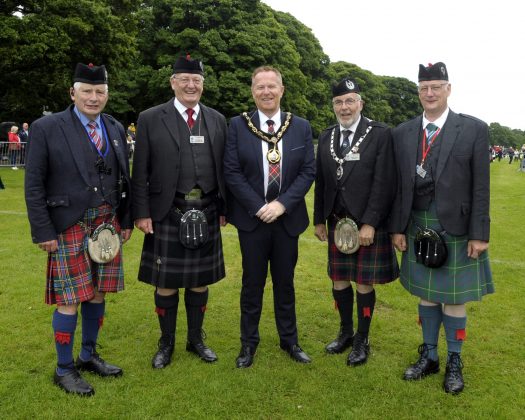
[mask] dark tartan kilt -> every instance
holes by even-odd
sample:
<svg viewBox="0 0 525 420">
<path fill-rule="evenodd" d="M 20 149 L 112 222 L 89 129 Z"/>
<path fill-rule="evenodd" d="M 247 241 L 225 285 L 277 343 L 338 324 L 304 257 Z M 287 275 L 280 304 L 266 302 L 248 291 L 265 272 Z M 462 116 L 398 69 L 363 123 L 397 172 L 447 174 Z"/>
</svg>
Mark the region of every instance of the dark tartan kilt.
<svg viewBox="0 0 525 420">
<path fill-rule="evenodd" d="M 58 235 L 58 250 L 48 255 L 46 290 L 45 300 L 47 304 L 69 305 L 91 300 L 95 295 L 95 289 L 104 292 L 116 292 L 124 289 L 124 278 L 122 262 L 122 249 L 112 261 L 102 264 L 95 263 L 90 258 L 88 252 L 88 236 L 102 223 L 111 221 L 112 215 L 112 207 L 106 204 L 97 208 L 91 208 L 86 210 L 82 221 L 86 229 L 77 224 L 73 225 Z M 112 223 L 120 234 L 120 225 L 116 216 Z"/>
<path fill-rule="evenodd" d="M 334 231 L 337 220 L 331 216 L 328 221 L 328 275 L 332 281 L 353 281 L 359 284 L 373 285 L 374 284 L 384 284 L 394 281 L 399 275 L 399 270 L 396 255 L 389 234 L 382 228 L 376 229 L 373 245 L 367 246 L 361 246 L 358 251 L 352 254 L 345 254 L 339 251 L 334 242 Z"/>
<path fill-rule="evenodd" d="M 476 260 L 467 256 L 468 236 L 452 236 L 447 233 L 443 234 L 448 251 L 448 257 L 446 263 L 438 268 L 428 268 L 416 262 L 414 247 L 414 239 L 417 229 L 415 222 L 422 227 L 429 227 L 441 233 L 444 229 L 438 221 L 434 203 L 428 211 L 413 211 L 411 220 L 409 224 L 407 238 L 407 251 L 402 254 L 400 282 L 410 293 L 423 299 L 432 302 L 448 304 L 461 304 L 471 301 L 481 300 L 482 296 L 494 292 L 488 251 L 483 252 Z"/>
<path fill-rule="evenodd" d="M 159 287 L 172 289 L 181 288 L 193 288 L 212 284 L 225 277 L 225 271 L 221 235 L 219 221 L 219 216 L 216 203 L 211 202 L 206 208 L 205 212 L 209 229 L 209 239 L 200 249 L 186 249 L 179 241 L 179 226 L 180 216 L 176 215 L 172 209 L 162 221 L 153 223 L 153 234 L 145 235 L 138 277 L 140 281 Z M 183 213 L 188 209 L 178 207 Z M 193 206 L 189 208 L 199 209 L 199 206 Z"/>
</svg>

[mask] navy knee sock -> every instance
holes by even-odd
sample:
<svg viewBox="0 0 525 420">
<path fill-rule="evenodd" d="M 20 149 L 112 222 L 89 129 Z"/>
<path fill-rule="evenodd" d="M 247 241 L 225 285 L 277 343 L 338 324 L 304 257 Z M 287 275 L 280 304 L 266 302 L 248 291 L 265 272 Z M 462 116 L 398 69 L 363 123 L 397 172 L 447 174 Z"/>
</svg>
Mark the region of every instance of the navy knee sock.
<svg viewBox="0 0 525 420">
<path fill-rule="evenodd" d="M 447 342 L 448 349 L 448 353 L 461 353 L 462 345 L 466 337 L 466 333 L 465 331 L 467 319 L 466 317 L 455 317 L 443 314 L 443 325 L 444 325 Z"/>
<path fill-rule="evenodd" d="M 429 350 L 428 357 L 433 360 L 438 360 L 438 355 L 437 346 L 439 337 L 439 333 L 443 315 L 442 312 L 442 308 L 441 304 L 430 306 L 423 305 L 419 304 L 419 319 L 421 324 L 424 344 L 429 345 Z"/>
<path fill-rule="evenodd" d="M 103 323 L 105 308 L 105 300 L 101 303 L 96 303 L 84 302 L 81 304 L 82 326 L 82 344 L 80 354 L 80 359 L 84 361 L 90 360 L 92 355 L 96 350 L 96 346 L 99 330 Z"/>
<path fill-rule="evenodd" d="M 63 314 L 55 310 L 52 321 L 57 357 L 57 373 L 62 376 L 74 369 L 73 354 L 74 333 L 75 333 L 77 322 L 77 314 L 71 315 Z"/>
</svg>

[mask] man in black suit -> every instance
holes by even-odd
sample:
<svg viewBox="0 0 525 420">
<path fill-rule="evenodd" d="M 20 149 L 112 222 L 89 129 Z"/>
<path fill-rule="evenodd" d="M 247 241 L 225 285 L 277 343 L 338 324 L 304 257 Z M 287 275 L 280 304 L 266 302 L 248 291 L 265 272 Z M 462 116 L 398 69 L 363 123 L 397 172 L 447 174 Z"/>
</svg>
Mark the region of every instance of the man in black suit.
<svg viewBox="0 0 525 420">
<path fill-rule="evenodd" d="M 364 105 L 357 82 L 350 78 L 345 78 L 332 88 L 333 107 L 338 123 L 321 133 L 318 143 L 314 209 L 315 234 L 320 241 L 328 241 L 328 273 L 333 283 L 333 295 L 341 320 L 339 336 L 325 347 L 328 354 L 341 353 L 353 344 L 353 348 L 347 359 L 347 365 L 356 366 L 366 362 L 370 350 L 368 336 L 376 299 L 374 284 L 388 283 L 396 279 L 399 273 L 396 256 L 385 224 L 395 193 L 395 164 L 393 155 L 391 131 L 385 124 L 368 119 L 361 114 Z M 354 336 L 353 321 L 353 292 L 351 281 L 356 282 L 357 332 Z"/>
<path fill-rule="evenodd" d="M 494 291 L 488 255 L 490 221 L 489 212 L 490 164 L 488 154 L 488 128 L 485 123 L 471 116 L 454 113 L 448 106 L 448 98 L 451 92 L 447 68 L 443 62 L 419 67 L 419 98 L 424 110 L 422 115 L 400 125 L 393 132 L 394 146 L 398 176 L 398 190 L 390 218 L 390 229 L 395 247 L 402 252 L 401 283 L 412 294 L 419 297 L 419 319 L 422 327 L 423 343 L 419 348 L 420 358 L 404 372 L 404 380 L 416 380 L 440 371 L 437 348 L 440 326 L 444 326 L 448 351 L 446 370 L 443 385 L 446 392 L 455 394 L 461 392 L 464 386 L 460 353 L 466 336 L 466 304 Z"/>
<path fill-rule="evenodd" d="M 263 294 L 269 262 L 273 285 L 275 317 L 280 340 L 280 347 L 298 362 L 309 363 L 310 359 L 298 344 L 295 307 L 294 271 L 298 256 L 298 237 L 307 227 L 309 222 L 304 198 L 314 180 L 315 166 L 311 128 L 307 121 L 289 113 L 280 112 L 280 103 L 284 90 L 281 73 L 273 67 L 265 66 L 255 69 L 252 75 L 252 95 L 258 110 L 231 119 L 224 159 L 225 180 L 230 193 L 228 204 L 228 221 L 237 227 L 241 250 L 243 270 L 241 300 L 241 350 L 236 362 L 238 369 L 251 366 L 256 349 L 260 341 L 258 327 L 262 309 Z"/>
<path fill-rule="evenodd" d="M 208 286 L 225 277 L 220 225 L 225 225 L 225 190 L 222 167 L 223 150 L 226 137 L 226 121 L 223 115 L 199 102 L 203 91 L 204 71 L 202 63 L 188 56 L 176 59 L 170 81 L 175 97 L 167 102 L 144 111 L 139 115 L 136 134 L 136 146 L 133 164 L 133 213 L 135 224 L 145 235 L 138 279 L 155 287 L 154 300 L 161 331 L 158 349 L 152 360 L 153 368 L 163 368 L 169 364 L 174 350 L 177 314 L 179 298 L 178 288 L 185 288 L 185 304 L 188 327 L 186 350 L 196 354 L 205 362 L 214 362 L 218 359 L 216 353 L 204 344 L 202 327 L 208 298 Z"/>
<path fill-rule="evenodd" d="M 46 303 L 58 305 L 52 320 L 58 360 L 54 381 L 64 391 L 84 395 L 94 395 L 94 389 L 79 375 L 78 370 L 86 370 L 102 376 L 121 376 L 122 369 L 104 361 L 96 351 L 98 333 L 104 317 L 106 292 L 117 292 L 124 288 L 124 279 L 121 252 L 115 253 L 121 242 L 126 242 L 131 237 L 132 225 L 129 204 L 129 169 L 126 151 L 126 140 L 123 126 L 112 117 L 102 112 L 108 100 L 107 72 L 104 66 L 83 65 L 79 63 L 76 68 L 70 95 L 74 104 L 64 111 L 41 118 L 32 124 L 29 136 L 30 147 L 27 158 L 25 185 L 26 201 L 33 242 L 48 254 Z M 82 316 L 82 347 L 75 365 L 73 362 L 73 346 L 79 303 Z M 107 239 L 111 248 L 104 244 Z"/>
</svg>

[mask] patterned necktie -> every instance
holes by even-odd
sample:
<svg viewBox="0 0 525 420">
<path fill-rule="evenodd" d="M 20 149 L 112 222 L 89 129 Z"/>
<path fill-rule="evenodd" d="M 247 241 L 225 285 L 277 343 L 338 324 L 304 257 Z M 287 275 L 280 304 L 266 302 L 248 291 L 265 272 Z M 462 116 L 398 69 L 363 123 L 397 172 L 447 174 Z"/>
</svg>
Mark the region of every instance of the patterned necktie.
<svg viewBox="0 0 525 420">
<path fill-rule="evenodd" d="M 431 145 L 430 144 L 439 131 L 439 129 L 435 124 L 431 123 L 429 123 L 426 127 L 427 141 L 427 145 Z"/>
<path fill-rule="evenodd" d="M 191 131 L 194 125 L 194 121 L 193 117 L 194 111 L 192 108 L 188 108 L 186 111 L 186 112 L 188 116 L 187 123 Z"/>
<path fill-rule="evenodd" d="M 274 200 L 278 197 L 279 193 L 280 185 L 280 163 L 269 163 L 268 182 L 266 197 L 266 201 L 270 202 Z M 273 135 L 274 131 L 274 121 L 268 119 L 267 123 L 268 127 L 268 133 Z M 275 147 L 278 149 L 278 145 L 276 143 Z"/>
<path fill-rule="evenodd" d="M 349 137 L 352 132 L 351 130 L 343 130 L 343 141 L 340 148 L 340 156 L 343 157 L 348 153 L 351 145 L 350 144 Z"/>
<path fill-rule="evenodd" d="M 89 128 L 89 135 L 92 142 L 95 146 L 96 146 L 97 150 L 101 151 L 103 145 L 101 137 L 99 135 L 96 130 L 96 122 L 94 121 L 90 121 L 87 125 Z"/>
</svg>

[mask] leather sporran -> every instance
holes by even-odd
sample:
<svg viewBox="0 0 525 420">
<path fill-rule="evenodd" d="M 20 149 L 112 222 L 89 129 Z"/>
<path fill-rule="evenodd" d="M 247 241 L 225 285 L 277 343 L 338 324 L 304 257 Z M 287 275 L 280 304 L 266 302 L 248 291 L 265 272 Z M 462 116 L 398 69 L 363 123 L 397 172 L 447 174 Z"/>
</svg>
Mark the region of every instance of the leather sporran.
<svg viewBox="0 0 525 420">
<path fill-rule="evenodd" d="M 197 249 L 203 246 L 208 241 L 209 235 L 209 228 L 206 216 L 203 211 L 193 209 L 187 211 L 181 216 L 179 230 L 179 238 L 182 245 L 189 249 Z"/>
<path fill-rule="evenodd" d="M 118 255 L 120 248 L 120 237 L 113 225 L 108 223 L 104 223 L 99 225 L 88 238 L 88 252 L 92 260 L 97 263 L 102 264 L 110 262 Z"/>
<path fill-rule="evenodd" d="M 423 264 L 425 266 L 431 268 L 439 268 L 446 262 L 448 255 L 447 247 L 442 235 L 433 229 L 429 228 L 422 228 L 418 226 L 414 241 L 414 249 L 417 263 Z"/>
<path fill-rule="evenodd" d="M 334 241 L 336 246 L 339 251 L 345 254 L 351 254 L 356 252 L 360 248 L 359 241 L 359 230 L 357 224 L 351 219 L 346 217 L 339 220 L 336 225 L 334 231 Z"/>
</svg>

